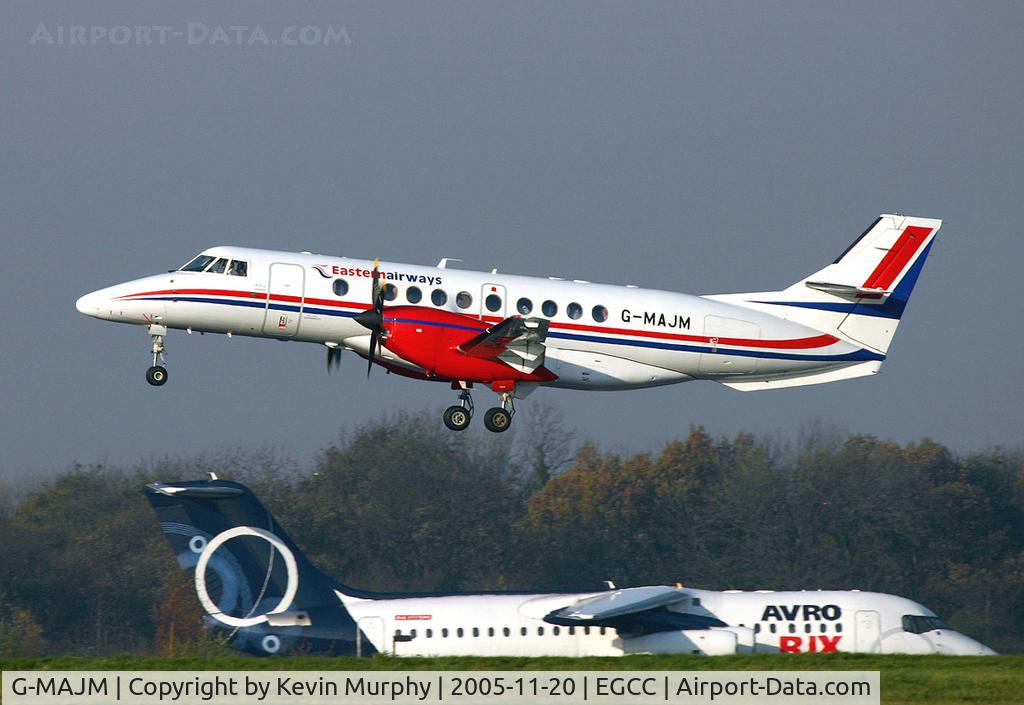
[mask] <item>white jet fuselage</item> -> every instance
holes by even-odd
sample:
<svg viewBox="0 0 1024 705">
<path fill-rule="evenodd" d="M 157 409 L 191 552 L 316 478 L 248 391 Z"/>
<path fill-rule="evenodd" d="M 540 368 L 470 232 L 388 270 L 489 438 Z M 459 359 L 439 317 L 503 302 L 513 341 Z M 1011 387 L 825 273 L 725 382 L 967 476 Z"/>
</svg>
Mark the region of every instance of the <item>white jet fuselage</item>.
<svg viewBox="0 0 1024 705">
<path fill-rule="evenodd" d="M 386 308 L 412 306 L 450 312 L 495 325 L 509 316 L 539 316 L 549 320 L 544 366 L 557 378 L 539 383 L 546 386 L 600 390 L 633 389 L 701 379 L 719 380 L 808 373 L 882 361 L 885 355 L 837 337 L 756 309 L 691 295 L 648 289 L 380 262 L 382 283 L 395 286 L 396 298 L 385 303 Z M 367 355 L 370 334 L 354 317 L 370 308 L 372 263 L 368 261 L 232 247 L 215 247 L 203 254 L 247 263 L 247 276 L 179 271 L 134 280 L 88 294 L 78 301 L 78 309 L 91 316 L 113 321 L 194 331 L 300 341 L 343 347 Z M 424 368 L 389 351 L 386 342 L 378 357 L 381 362 L 419 374 Z"/>
</svg>

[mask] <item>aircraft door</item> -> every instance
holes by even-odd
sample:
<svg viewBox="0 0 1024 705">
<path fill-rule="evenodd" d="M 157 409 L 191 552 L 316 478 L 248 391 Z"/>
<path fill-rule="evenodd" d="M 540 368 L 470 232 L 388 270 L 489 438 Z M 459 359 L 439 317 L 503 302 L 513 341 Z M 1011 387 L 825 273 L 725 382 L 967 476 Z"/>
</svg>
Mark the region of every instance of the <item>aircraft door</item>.
<svg viewBox="0 0 1024 705">
<path fill-rule="evenodd" d="M 506 316 L 507 304 L 506 288 L 502 285 L 487 283 L 482 286 L 480 298 L 481 317 L 497 317 L 503 320 Z"/>
<path fill-rule="evenodd" d="M 856 611 L 855 624 L 855 648 L 856 652 L 876 653 L 880 652 L 880 640 L 881 636 L 880 625 L 880 617 L 878 611 L 868 610 Z"/>
<path fill-rule="evenodd" d="M 375 616 L 360 617 L 357 622 L 356 645 L 356 655 L 360 656 L 372 653 L 372 649 L 376 649 L 378 653 L 386 652 L 388 645 L 385 638 L 385 627 L 383 618 Z"/>
<path fill-rule="evenodd" d="M 273 263 L 270 267 L 270 271 L 263 330 L 263 334 L 278 337 L 292 337 L 296 335 L 299 328 L 304 298 L 304 268 L 299 265 L 283 263 Z"/>
</svg>

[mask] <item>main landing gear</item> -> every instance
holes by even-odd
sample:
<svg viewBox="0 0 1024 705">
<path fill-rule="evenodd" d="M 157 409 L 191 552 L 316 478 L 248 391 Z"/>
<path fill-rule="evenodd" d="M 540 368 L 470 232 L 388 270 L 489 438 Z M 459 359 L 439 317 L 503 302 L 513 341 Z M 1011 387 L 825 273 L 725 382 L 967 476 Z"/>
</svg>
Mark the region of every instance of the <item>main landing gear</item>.
<svg viewBox="0 0 1024 705">
<path fill-rule="evenodd" d="M 149 326 L 149 334 L 153 339 L 152 351 L 153 363 L 148 369 L 146 373 L 146 379 L 149 384 L 153 386 L 161 386 L 167 382 L 168 374 L 166 368 L 162 365 L 166 364 L 165 356 L 164 339 L 168 329 L 164 326 L 155 324 Z"/>
<path fill-rule="evenodd" d="M 468 383 L 454 382 L 452 388 L 461 389 L 459 396 L 460 404 L 448 407 L 443 414 L 443 422 L 450 430 L 457 431 L 465 430 L 470 424 L 474 411 L 474 406 Z M 506 431 L 510 426 L 515 410 L 512 391 L 502 391 L 500 395 L 500 406 L 491 408 L 486 411 L 484 417 L 484 424 L 489 431 L 497 433 Z"/>
</svg>

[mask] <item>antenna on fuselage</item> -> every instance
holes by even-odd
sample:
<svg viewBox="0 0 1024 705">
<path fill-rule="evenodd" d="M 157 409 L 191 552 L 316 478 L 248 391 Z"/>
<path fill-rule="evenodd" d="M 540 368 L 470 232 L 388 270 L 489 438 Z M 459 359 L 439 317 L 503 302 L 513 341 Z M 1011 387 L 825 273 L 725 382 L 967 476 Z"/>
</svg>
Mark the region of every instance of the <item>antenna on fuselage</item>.
<svg viewBox="0 0 1024 705">
<path fill-rule="evenodd" d="M 462 262 L 462 259 L 445 257 L 439 260 L 436 267 L 440 269 L 446 269 L 449 262 Z"/>
</svg>

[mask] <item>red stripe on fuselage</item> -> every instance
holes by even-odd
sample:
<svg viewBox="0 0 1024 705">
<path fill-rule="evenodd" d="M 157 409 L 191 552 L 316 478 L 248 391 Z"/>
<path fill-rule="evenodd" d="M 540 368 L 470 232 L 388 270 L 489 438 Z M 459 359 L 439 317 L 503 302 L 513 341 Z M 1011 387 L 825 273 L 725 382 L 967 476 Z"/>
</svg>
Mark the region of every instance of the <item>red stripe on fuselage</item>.
<svg viewBox="0 0 1024 705">
<path fill-rule="evenodd" d="M 930 228 L 919 226 L 907 226 L 893 246 L 864 283 L 862 288 L 888 290 L 907 264 L 914 256 L 932 231 Z"/>
<path fill-rule="evenodd" d="M 838 342 L 839 338 L 826 334 L 793 339 L 750 339 L 718 337 L 715 345 L 775 349 L 810 349 L 826 347 Z M 710 344 L 711 338 L 703 336 L 568 323 L 550 322 L 550 329 L 608 334 Z M 177 289 L 141 292 L 122 296 L 117 298 L 127 299 L 151 296 L 218 296 L 251 300 L 266 300 L 266 293 L 215 289 Z M 296 303 L 303 301 L 307 305 L 364 309 L 369 309 L 370 305 L 365 303 L 313 298 L 308 298 L 271 294 L 269 298 L 273 301 Z M 474 321 L 481 320 L 486 323 L 498 323 L 504 319 L 487 315 L 481 319 L 465 314 L 460 314 Z"/>
</svg>

